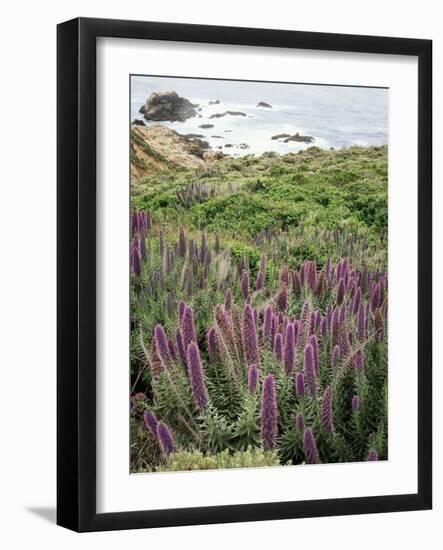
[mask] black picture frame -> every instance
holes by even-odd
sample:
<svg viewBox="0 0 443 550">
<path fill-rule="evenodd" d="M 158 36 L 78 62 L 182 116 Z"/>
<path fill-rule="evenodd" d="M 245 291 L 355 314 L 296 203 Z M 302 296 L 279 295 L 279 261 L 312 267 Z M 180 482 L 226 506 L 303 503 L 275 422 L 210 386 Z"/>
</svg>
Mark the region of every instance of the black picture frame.
<svg viewBox="0 0 443 550">
<path fill-rule="evenodd" d="M 295 518 L 431 509 L 432 503 L 432 178 L 432 44 L 430 40 L 334 34 L 151 22 L 79 18 L 59 24 L 57 34 L 58 59 L 57 138 L 58 222 L 57 259 L 57 364 L 57 524 L 78 532 Z M 96 41 L 98 37 L 142 39 L 350 52 L 409 55 L 418 57 L 418 358 L 418 489 L 417 494 L 234 505 L 111 513 L 96 513 L 96 504 L 96 227 Z"/>
</svg>

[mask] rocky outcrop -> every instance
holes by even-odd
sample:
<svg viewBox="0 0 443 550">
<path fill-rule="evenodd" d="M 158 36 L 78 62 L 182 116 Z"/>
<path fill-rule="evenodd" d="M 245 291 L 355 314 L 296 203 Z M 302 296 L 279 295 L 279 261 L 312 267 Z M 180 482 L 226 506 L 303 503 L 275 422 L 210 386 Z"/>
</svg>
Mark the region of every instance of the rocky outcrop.
<svg viewBox="0 0 443 550">
<path fill-rule="evenodd" d="M 199 106 L 194 104 L 185 98 L 181 97 L 174 91 L 168 92 L 153 92 L 146 101 L 145 105 L 141 107 L 139 112 L 142 113 L 147 120 L 160 121 L 178 121 L 182 122 L 191 117 L 197 116 L 196 108 Z"/>
<path fill-rule="evenodd" d="M 238 111 L 234 111 L 228 110 L 230 111 L 226 111 L 223 113 L 216 113 L 210 116 L 209 118 L 212 119 L 221 118 L 229 115 L 230 116 L 241 116 L 245 117 L 247 116 L 246 113 Z"/>
<path fill-rule="evenodd" d="M 131 174 L 132 178 L 139 178 L 156 172 L 173 169 L 180 166 L 189 167 L 197 167 L 203 163 L 202 159 L 205 152 L 209 150 L 209 144 L 198 138 L 182 136 L 175 131 L 159 124 L 154 124 L 147 126 L 132 125 L 130 146 Z"/>
<path fill-rule="evenodd" d="M 263 101 L 260 101 L 257 105 L 257 107 L 264 108 L 271 108 L 273 107 L 269 104 Z"/>
<path fill-rule="evenodd" d="M 219 150 L 215 151 L 211 150 L 212 151 L 208 151 L 203 154 L 203 160 L 206 162 L 212 162 L 223 159 L 226 155 Z"/>
<path fill-rule="evenodd" d="M 145 122 L 142 120 L 138 119 L 134 119 L 132 122 L 133 125 L 145 126 Z"/>
<path fill-rule="evenodd" d="M 298 131 L 296 134 L 292 135 L 285 133 L 275 135 L 271 137 L 271 140 L 282 140 L 284 144 L 285 143 L 294 142 L 300 142 L 309 144 L 313 142 L 314 142 L 315 138 L 312 136 L 298 134 L 300 133 Z"/>
</svg>

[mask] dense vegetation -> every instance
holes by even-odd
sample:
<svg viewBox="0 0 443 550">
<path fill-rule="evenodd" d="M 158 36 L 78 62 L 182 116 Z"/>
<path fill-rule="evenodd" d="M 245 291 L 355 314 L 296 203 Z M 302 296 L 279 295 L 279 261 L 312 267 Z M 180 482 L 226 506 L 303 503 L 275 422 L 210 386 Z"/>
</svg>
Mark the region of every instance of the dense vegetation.
<svg viewBox="0 0 443 550">
<path fill-rule="evenodd" d="M 131 471 L 180 470 L 385 459 L 387 449 L 387 147 L 358 148 L 324 151 L 311 146 L 307 151 L 281 157 L 271 153 L 259 157 L 227 158 L 199 169 L 174 169 L 132 182 L 131 308 Z"/>
</svg>

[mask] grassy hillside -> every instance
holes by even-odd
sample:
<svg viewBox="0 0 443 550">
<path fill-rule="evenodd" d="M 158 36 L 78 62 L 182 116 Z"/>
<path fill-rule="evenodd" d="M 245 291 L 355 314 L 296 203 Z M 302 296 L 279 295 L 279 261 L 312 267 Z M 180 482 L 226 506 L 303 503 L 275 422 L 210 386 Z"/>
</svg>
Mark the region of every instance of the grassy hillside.
<svg viewBox="0 0 443 550">
<path fill-rule="evenodd" d="M 387 459 L 387 147 L 323 150 L 313 147 L 299 154 L 250 156 L 169 168 L 167 156 L 160 171 L 132 180 L 131 303 L 131 472 L 260 466 Z"/>
</svg>

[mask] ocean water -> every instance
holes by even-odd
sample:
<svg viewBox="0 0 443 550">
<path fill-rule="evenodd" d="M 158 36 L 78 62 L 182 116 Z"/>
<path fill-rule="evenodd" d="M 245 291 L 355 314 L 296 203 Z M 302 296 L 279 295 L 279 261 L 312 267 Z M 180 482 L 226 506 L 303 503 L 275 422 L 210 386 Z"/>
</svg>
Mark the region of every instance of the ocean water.
<svg viewBox="0 0 443 550">
<path fill-rule="evenodd" d="M 154 122 L 144 120 L 138 111 L 153 91 L 175 91 L 180 95 L 201 106 L 200 117 L 193 117 L 183 122 L 160 122 L 182 134 L 194 133 L 203 135 L 213 148 L 222 148 L 223 152 L 235 156 L 240 156 L 252 153 L 259 155 L 266 151 L 274 151 L 280 154 L 299 151 L 314 145 L 323 148 L 340 148 L 355 145 L 365 146 L 386 144 L 388 139 L 388 89 L 302 84 L 292 84 L 139 76 L 133 76 L 131 80 L 130 119 L 142 119 L 148 126 Z M 284 143 L 270 139 L 273 135 L 282 133 L 293 134 L 298 133 L 315 137 L 312 144 L 292 142 Z M 217 119 L 209 119 L 211 114 L 222 113 L 228 110 L 243 111 L 247 116 L 227 116 Z M 261 101 L 271 104 L 272 108 L 258 108 L 257 104 Z M 203 129 L 198 126 L 206 123 L 215 124 L 213 129 Z M 237 146 L 245 142 L 250 148 L 242 150 Z M 221 104 L 209 105 L 209 101 L 220 99 Z M 233 148 L 226 148 L 225 144 L 232 144 Z"/>
</svg>

